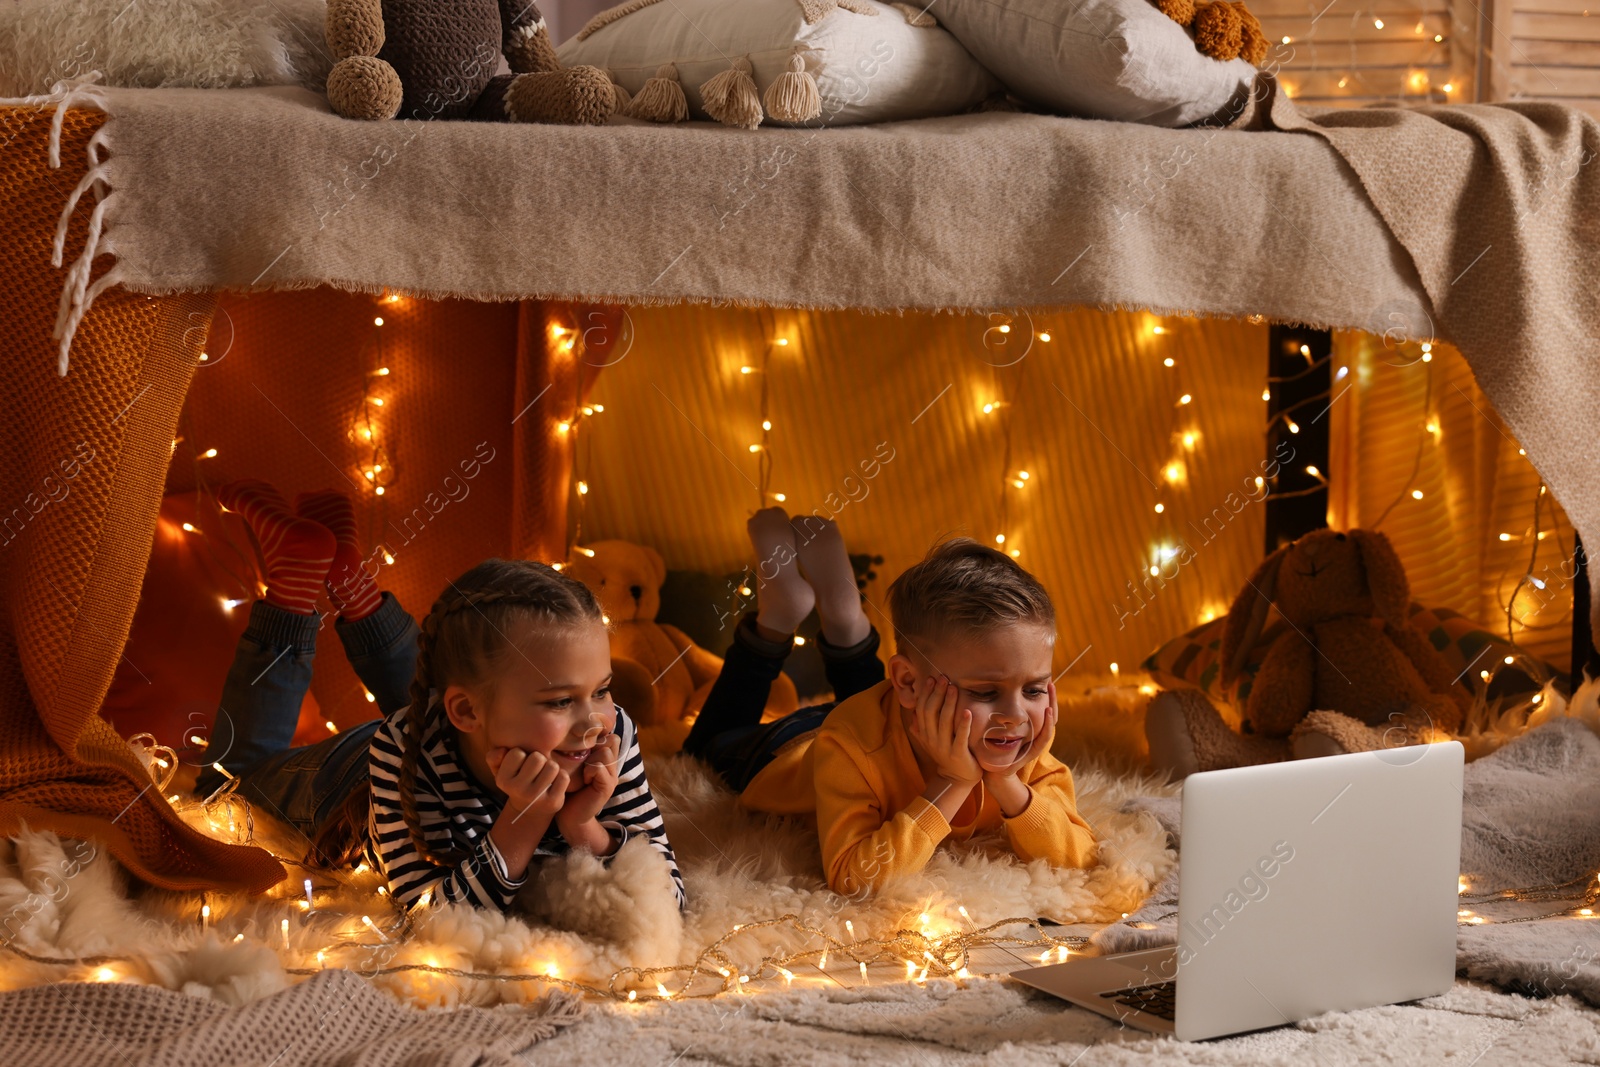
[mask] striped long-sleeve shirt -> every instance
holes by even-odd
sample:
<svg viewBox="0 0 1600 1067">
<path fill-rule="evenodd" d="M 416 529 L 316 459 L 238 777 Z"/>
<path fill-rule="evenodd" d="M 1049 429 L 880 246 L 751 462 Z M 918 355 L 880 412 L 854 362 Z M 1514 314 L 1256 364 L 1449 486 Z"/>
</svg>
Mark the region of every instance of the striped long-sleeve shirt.
<svg viewBox="0 0 1600 1067">
<path fill-rule="evenodd" d="M 513 879 L 488 832 L 504 806 L 472 776 L 460 759 L 454 729 L 444 715 L 434 715 L 422 739 L 414 793 L 422 835 L 435 853 L 457 851 L 465 857 L 453 866 L 436 866 L 418 853 L 404 821 L 398 787 L 408 708 L 386 717 L 373 736 L 370 752 L 371 804 L 368 851 L 376 868 L 384 872 L 394 898 L 408 907 L 431 891 L 433 901 L 461 902 L 505 911 L 542 858 L 564 854 L 570 849 L 553 820 L 523 878 Z M 597 818 L 622 845 L 631 836 L 643 834 L 666 859 L 673 878 L 680 908 L 686 903 L 683 884 L 658 806 L 650 792 L 633 721 L 617 706 L 620 763 L 616 788 Z"/>
</svg>

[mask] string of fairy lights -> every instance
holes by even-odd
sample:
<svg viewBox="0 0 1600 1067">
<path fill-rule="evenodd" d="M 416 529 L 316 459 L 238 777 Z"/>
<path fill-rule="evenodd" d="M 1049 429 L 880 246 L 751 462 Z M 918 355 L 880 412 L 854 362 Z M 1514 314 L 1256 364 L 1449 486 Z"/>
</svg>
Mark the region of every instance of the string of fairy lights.
<svg viewBox="0 0 1600 1067">
<path fill-rule="evenodd" d="M 1298 56 L 1298 48 L 1325 44 L 1330 50 L 1342 43 L 1348 51 L 1348 62 L 1337 66 L 1321 66 L 1313 50 L 1308 61 L 1279 71 L 1278 76 L 1287 97 L 1334 104 L 1353 98 L 1377 97 L 1387 99 L 1420 98 L 1443 103 L 1459 102 L 1460 88 L 1448 73 L 1448 62 L 1438 63 L 1440 48 L 1448 40 L 1443 32 L 1429 32 L 1430 13 L 1418 12 L 1414 23 L 1393 16 L 1387 19 L 1368 10 L 1351 11 L 1347 29 L 1336 29 L 1334 18 L 1313 19 L 1311 33 L 1302 37 L 1291 33 L 1279 35 L 1279 62 Z M 1418 54 L 1411 63 L 1395 63 L 1392 54 L 1382 61 L 1362 63 L 1363 50 L 1374 49 L 1387 51 L 1404 42 L 1415 43 Z M 1435 84 L 1434 69 L 1446 66 L 1445 81 Z M 1261 19 L 1269 30 L 1280 17 L 1268 14 Z M 1340 73 L 1336 83 L 1329 85 L 1335 72 Z"/>
</svg>

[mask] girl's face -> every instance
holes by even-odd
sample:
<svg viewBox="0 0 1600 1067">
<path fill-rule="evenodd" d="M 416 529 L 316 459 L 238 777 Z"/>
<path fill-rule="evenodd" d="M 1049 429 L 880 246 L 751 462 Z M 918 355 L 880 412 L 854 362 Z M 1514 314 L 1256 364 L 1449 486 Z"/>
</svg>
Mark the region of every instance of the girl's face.
<svg viewBox="0 0 1600 1067">
<path fill-rule="evenodd" d="M 603 624 L 594 621 L 562 633 L 537 632 L 523 623 L 507 634 L 511 644 L 501 661 L 502 671 L 487 706 L 465 687 L 448 686 L 444 696 L 446 711 L 459 732 L 464 756 L 485 786 L 492 786 L 493 774 L 487 772 L 491 752 L 516 749 L 553 758 L 569 774 L 569 791 L 583 787 L 583 766 L 615 728 L 617 715 L 610 691 L 611 669 L 609 637 Z"/>
<path fill-rule="evenodd" d="M 1043 730 L 1049 706 L 1048 685 L 1050 681 L 1054 640 L 1049 628 L 1033 624 L 1012 624 L 969 636 L 952 637 L 924 650 L 933 670 L 916 655 L 892 657 L 889 672 L 903 708 L 916 708 L 916 686 L 926 675 L 944 673 L 958 688 L 956 710 L 971 709 L 973 718 L 969 748 L 982 768 L 992 772 L 1003 772 L 1019 759 L 1035 736 Z"/>
</svg>

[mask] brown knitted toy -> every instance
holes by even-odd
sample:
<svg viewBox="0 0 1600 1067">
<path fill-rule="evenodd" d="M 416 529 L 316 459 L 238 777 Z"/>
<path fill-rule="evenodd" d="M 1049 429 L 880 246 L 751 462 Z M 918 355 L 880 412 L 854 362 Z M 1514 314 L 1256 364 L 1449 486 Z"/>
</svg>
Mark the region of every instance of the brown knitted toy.
<svg viewBox="0 0 1600 1067">
<path fill-rule="evenodd" d="M 615 98 L 608 74 L 591 66 L 561 69 L 538 8 L 528 0 L 328 0 L 325 27 L 329 47 L 337 61 L 328 75 L 326 91 L 332 111 L 344 117 L 361 119 L 430 118 L 582 124 L 603 124 L 614 110 Z M 495 75 L 502 53 L 513 74 Z"/>
<path fill-rule="evenodd" d="M 1180 25 L 1191 29 L 1198 51 L 1221 62 L 1241 57 L 1257 67 L 1267 58 L 1269 43 L 1259 21 L 1245 6 L 1242 0 L 1218 0 L 1212 3 L 1197 3 L 1193 0 L 1154 0 L 1157 7 Z"/>
<path fill-rule="evenodd" d="M 1243 709 L 1243 733 L 1235 733 L 1200 690 L 1175 690 L 1156 693 L 1146 711 L 1146 729 L 1152 764 L 1177 778 L 1201 770 L 1423 743 L 1458 731 L 1472 698 L 1431 644 L 1406 621 L 1410 592 L 1404 568 L 1386 536 L 1377 531 L 1320 529 L 1274 552 L 1258 567 L 1232 605 L 1225 622 L 1219 658 L 1223 685 L 1232 684 L 1251 649 L 1261 638 L 1269 608 L 1275 604 L 1285 623 L 1263 660 Z"/>
</svg>

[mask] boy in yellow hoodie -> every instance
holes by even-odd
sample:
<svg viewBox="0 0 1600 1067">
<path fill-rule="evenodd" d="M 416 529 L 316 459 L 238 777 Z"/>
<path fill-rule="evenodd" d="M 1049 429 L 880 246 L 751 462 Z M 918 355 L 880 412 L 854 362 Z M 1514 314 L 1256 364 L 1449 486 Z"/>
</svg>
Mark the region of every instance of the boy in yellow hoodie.
<svg viewBox="0 0 1600 1067">
<path fill-rule="evenodd" d="M 1096 858 L 1094 832 L 1077 811 L 1072 773 L 1049 753 L 1058 711 L 1051 671 L 1055 631 L 1053 604 L 1043 586 L 1007 555 L 965 537 L 944 542 L 891 583 L 889 597 L 897 650 L 886 668 L 876 656 L 880 637 L 865 614 L 837 525 L 815 517 L 788 518 L 779 507 L 759 510 L 747 527 L 758 554 L 758 608 L 741 616 L 721 673 L 683 747 L 712 766 L 753 811 L 816 815 L 827 883 L 841 895 L 873 890 L 895 876 L 921 870 L 940 843 L 1003 827 L 1011 847 L 1022 860 L 1041 858 L 1058 867 L 1085 867 Z M 793 645 L 794 630 L 815 605 L 821 621 L 820 653 L 837 700 L 761 725 L 767 691 Z"/>
</svg>

